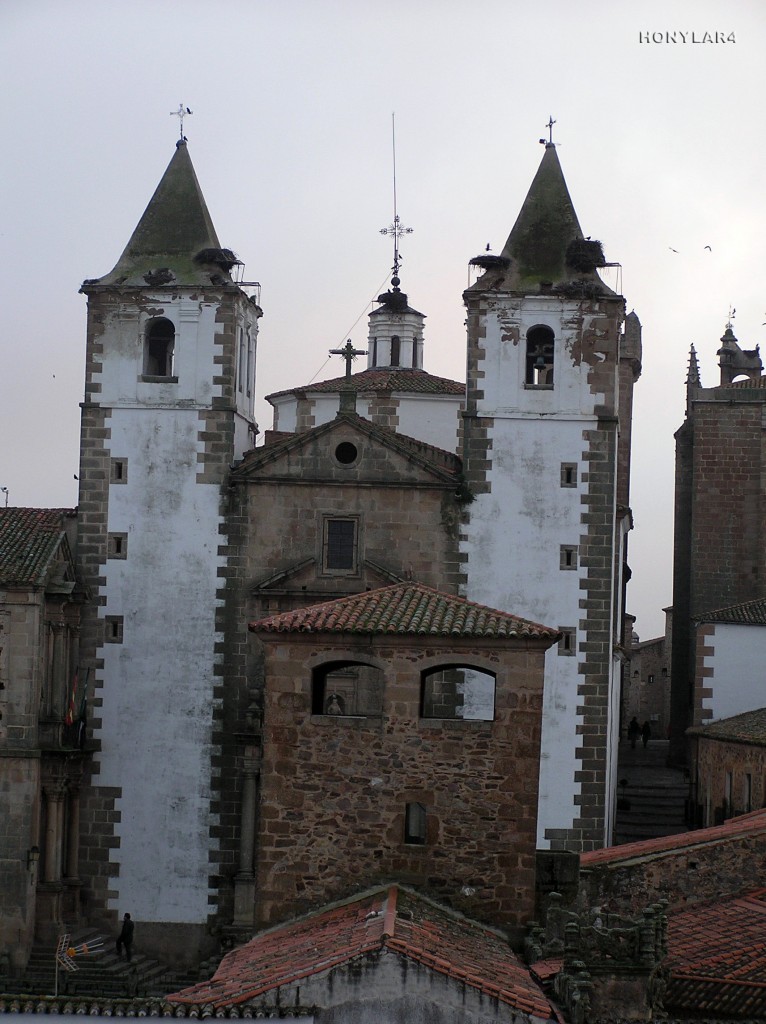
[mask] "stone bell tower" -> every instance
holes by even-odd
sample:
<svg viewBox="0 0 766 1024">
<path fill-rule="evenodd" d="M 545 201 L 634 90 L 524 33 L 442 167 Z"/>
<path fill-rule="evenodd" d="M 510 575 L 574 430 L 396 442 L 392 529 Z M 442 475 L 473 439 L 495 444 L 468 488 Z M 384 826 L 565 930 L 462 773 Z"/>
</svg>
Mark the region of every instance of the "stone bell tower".
<svg viewBox="0 0 766 1024">
<path fill-rule="evenodd" d="M 89 741 L 93 748 L 91 788 L 82 823 L 82 871 L 91 881 L 90 910 L 106 918 L 128 911 L 140 927 L 143 947 L 169 957 L 180 934 L 188 955 L 203 954 L 206 921 L 216 906 L 217 809 L 213 801 L 219 738 L 216 724 L 222 698 L 222 592 L 227 576 L 227 529 L 222 513 L 222 485 L 233 461 L 254 445 L 255 361 L 259 306 L 231 276 L 238 258 L 220 245 L 185 144 L 182 138 L 157 189 L 114 270 L 82 285 L 88 300 L 86 384 L 82 415 L 78 552 L 82 575 L 95 601 L 83 625 L 80 675 L 88 674 Z"/>
<path fill-rule="evenodd" d="M 629 344 L 621 332 L 625 301 L 600 279 L 597 268 L 606 266 L 600 242 L 583 237 L 553 142 L 549 142 L 528 194 L 500 256 L 486 253 L 472 261 L 483 273 L 463 295 L 468 313 L 467 403 L 463 453 L 467 483 L 474 495 L 462 538 L 466 597 L 559 628 L 562 639 L 547 653 L 541 759 L 538 843 L 543 848 L 588 850 L 610 842 L 618 733 L 625 535 L 631 519 L 626 505 L 632 388 L 640 368 L 640 324 L 632 322 Z"/>
</svg>

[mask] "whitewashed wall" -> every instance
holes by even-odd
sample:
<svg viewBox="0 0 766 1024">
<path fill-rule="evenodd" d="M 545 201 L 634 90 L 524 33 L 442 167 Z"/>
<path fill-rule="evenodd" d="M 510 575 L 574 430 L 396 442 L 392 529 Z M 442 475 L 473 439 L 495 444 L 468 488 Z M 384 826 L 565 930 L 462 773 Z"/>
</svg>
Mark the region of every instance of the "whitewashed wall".
<svg viewBox="0 0 766 1024">
<path fill-rule="evenodd" d="M 704 686 L 712 689 L 712 696 L 703 699 L 702 707 L 711 712 L 714 720 L 726 718 L 766 706 L 766 626 L 715 623 L 713 636 L 706 640 L 706 646 L 713 648 L 714 653 L 705 657 L 704 665 L 714 671 L 712 677 L 702 680 Z"/>
<path fill-rule="evenodd" d="M 183 297 L 170 302 L 163 296 L 157 313 L 175 322 L 175 383 L 141 382 L 144 313 L 136 317 L 128 308 L 119 322 L 109 325 L 103 359 L 101 404 L 113 408 L 106 422 L 111 434 L 106 443 L 112 458 L 127 458 L 127 483 L 109 486 L 108 532 L 127 533 L 127 558 L 107 560 L 103 567 L 105 604 L 101 616 L 123 616 L 123 643 L 107 643 L 98 651 L 103 660 L 99 739 L 103 747 L 97 757 L 99 786 L 121 788 L 116 807 L 122 817 L 114 829 L 121 843 L 110 854 L 119 871 L 113 882 L 112 906 L 144 922 L 204 923 L 208 917 L 210 828 L 216 821 L 210 810 L 215 643 L 223 638 L 215 630 L 220 543 L 219 486 L 198 482 L 204 425 L 201 414 L 222 391 L 212 380 L 222 370 L 215 362 L 215 305 Z"/>
</svg>

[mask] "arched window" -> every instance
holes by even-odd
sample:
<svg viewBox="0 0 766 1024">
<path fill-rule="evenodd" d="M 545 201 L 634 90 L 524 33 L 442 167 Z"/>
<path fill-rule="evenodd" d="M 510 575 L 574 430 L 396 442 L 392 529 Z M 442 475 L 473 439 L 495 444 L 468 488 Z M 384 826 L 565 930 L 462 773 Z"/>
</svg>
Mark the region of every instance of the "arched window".
<svg viewBox="0 0 766 1024">
<path fill-rule="evenodd" d="M 322 664 L 313 670 L 312 677 L 312 714 L 332 716 L 379 716 L 382 712 L 384 681 L 383 671 L 374 666 L 355 662 L 339 661 Z"/>
<path fill-rule="evenodd" d="M 528 387 L 552 388 L 554 381 L 554 333 L 548 326 L 538 325 L 529 329 L 527 337 L 525 383 Z"/>
<path fill-rule="evenodd" d="M 390 366 L 400 366 L 400 340 L 399 336 L 393 335 L 390 344 L 391 349 L 390 354 Z"/>
<path fill-rule="evenodd" d="M 159 318 L 149 321 L 146 327 L 144 345 L 144 375 L 149 377 L 169 378 L 173 377 L 173 368 L 175 333 L 175 328 L 171 321 L 165 318 Z"/>
<path fill-rule="evenodd" d="M 439 667 L 423 672 L 421 676 L 421 691 L 420 712 L 421 718 L 453 719 L 479 721 L 493 721 L 495 701 L 495 676 L 475 668 L 451 665 Z"/>
</svg>

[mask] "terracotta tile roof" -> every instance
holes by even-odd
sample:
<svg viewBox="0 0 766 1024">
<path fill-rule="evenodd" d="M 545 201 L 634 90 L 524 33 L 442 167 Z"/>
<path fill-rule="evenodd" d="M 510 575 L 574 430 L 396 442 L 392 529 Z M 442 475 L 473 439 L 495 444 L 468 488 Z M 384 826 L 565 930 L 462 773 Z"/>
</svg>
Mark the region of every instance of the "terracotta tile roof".
<svg viewBox="0 0 766 1024">
<path fill-rule="evenodd" d="M 766 745 L 766 708 L 759 708 L 754 710 L 687 730 L 687 735 L 692 735 L 719 740 L 746 743 L 762 746 Z"/>
<path fill-rule="evenodd" d="M 48 566 L 62 538 L 64 531 L 63 521 L 65 517 L 75 515 L 72 509 L 45 509 L 10 507 L 0 509 L 0 583 L 5 585 L 36 586 L 42 583 Z"/>
<path fill-rule="evenodd" d="M 387 369 L 373 368 L 351 375 L 350 382 L 357 394 L 371 393 L 383 390 L 404 393 L 447 395 L 465 395 L 465 384 L 436 376 L 419 369 L 393 368 Z M 317 393 L 333 393 L 338 392 L 347 379 L 342 376 L 335 378 L 277 392 L 266 396 L 267 401 L 300 392 Z"/>
<path fill-rule="evenodd" d="M 693 905 L 670 916 L 668 930 L 668 963 L 673 975 L 664 1001 L 670 1010 L 691 1009 L 701 1013 L 712 1010 L 721 1016 L 766 1016 L 766 888 L 744 895 L 720 898 Z"/>
<path fill-rule="evenodd" d="M 687 848 L 691 850 L 697 847 L 751 835 L 766 834 L 766 807 L 731 819 L 721 825 L 670 836 L 655 838 L 587 852 L 580 854 L 580 864 L 583 869 L 604 864 L 611 864 L 621 867 L 621 863 L 643 858 L 654 858 L 665 853 L 671 853 Z"/>
<path fill-rule="evenodd" d="M 227 955 L 212 979 L 168 996 L 169 1003 L 207 1005 L 221 1008 L 259 998 L 278 988 L 330 970 L 375 951 L 388 951 L 444 975 L 519 1010 L 547 1019 L 553 1014 L 549 1002 L 499 933 L 462 917 L 406 889 L 395 886 L 380 889 L 269 930 Z"/>
<path fill-rule="evenodd" d="M 345 633 L 375 635 L 439 636 L 485 638 L 527 638 L 554 641 L 559 635 L 557 630 L 414 583 L 402 583 L 275 615 L 250 624 L 251 631 L 278 633 L 306 632 L 317 633 Z"/>
<path fill-rule="evenodd" d="M 705 622 L 717 622 L 731 624 L 743 624 L 762 625 L 766 624 L 766 600 L 754 600 L 748 602 L 711 611 L 694 617 L 696 621 Z"/>
</svg>

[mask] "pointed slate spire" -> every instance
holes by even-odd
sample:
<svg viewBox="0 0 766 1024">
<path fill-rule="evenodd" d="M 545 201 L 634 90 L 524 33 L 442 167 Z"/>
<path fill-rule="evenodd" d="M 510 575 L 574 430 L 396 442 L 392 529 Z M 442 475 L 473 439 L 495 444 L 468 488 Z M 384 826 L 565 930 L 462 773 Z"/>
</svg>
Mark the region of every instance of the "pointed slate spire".
<svg viewBox="0 0 766 1024">
<path fill-rule="evenodd" d="M 590 282 L 597 285 L 599 291 L 612 292 L 599 278 L 596 269 L 605 264 L 601 243 L 584 238 L 562 171 L 555 144 L 546 143 L 543 157 L 517 218 L 500 256 L 478 257 L 472 264 L 487 268 L 487 272 L 472 288 L 482 290 L 487 287 L 526 292 L 569 283 L 574 280 Z"/>
<path fill-rule="evenodd" d="M 216 283 L 229 283 L 228 272 L 237 261 L 233 253 L 221 247 L 192 164 L 186 143 L 182 140 L 177 143 L 175 152 L 159 184 L 123 253 L 111 273 L 100 279 L 99 284 L 150 285 L 175 284 L 191 285 Z"/>
</svg>

